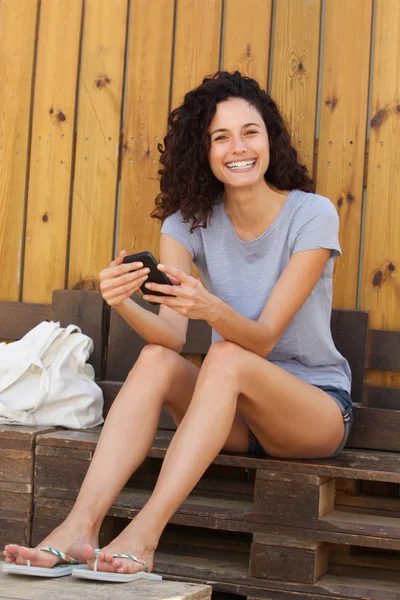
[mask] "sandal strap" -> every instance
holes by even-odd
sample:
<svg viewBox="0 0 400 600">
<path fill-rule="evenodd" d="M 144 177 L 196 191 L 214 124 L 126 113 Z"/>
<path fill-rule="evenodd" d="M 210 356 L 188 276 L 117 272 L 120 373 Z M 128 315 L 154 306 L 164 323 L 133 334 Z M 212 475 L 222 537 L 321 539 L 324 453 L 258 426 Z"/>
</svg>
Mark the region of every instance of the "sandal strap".
<svg viewBox="0 0 400 600">
<path fill-rule="evenodd" d="M 130 559 L 137 563 L 142 565 L 144 573 L 145 571 L 146 573 L 148 569 L 145 561 L 130 554 L 113 553 L 111 557 L 119 558 L 123 558 Z M 98 559 L 99 561 L 98 554 L 104 551 L 102 551 L 98 548 L 94 550 L 95 554 L 95 560 L 93 570 L 96 571 L 98 570 Z"/>
<path fill-rule="evenodd" d="M 52 554 L 57 556 L 62 560 L 67 563 L 75 565 L 75 564 L 79 564 L 79 561 L 68 555 L 56 549 L 49 547 L 39 547 L 38 550 L 51 553 Z"/>
<path fill-rule="evenodd" d="M 129 554 L 114 553 L 112 556 L 118 558 L 125 558 L 130 559 L 137 563 L 142 565 L 144 573 L 145 572 L 147 572 L 147 566 L 145 561 L 133 555 Z"/>
</svg>

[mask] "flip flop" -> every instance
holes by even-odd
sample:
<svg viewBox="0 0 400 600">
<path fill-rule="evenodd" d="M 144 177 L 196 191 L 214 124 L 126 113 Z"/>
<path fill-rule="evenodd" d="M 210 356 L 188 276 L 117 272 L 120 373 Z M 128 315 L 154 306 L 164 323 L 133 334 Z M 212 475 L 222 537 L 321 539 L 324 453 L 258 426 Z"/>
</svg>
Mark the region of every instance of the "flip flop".
<svg viewBox="0 0 400 600">
<path fill-rule="evenodd" d="M 57 556 L 67 564 L 59 563 L 50 568 L 31 566 L 31 561 L 27 560 L 27 565 L 18 565 L 14 563 L 3 563 L 2 572 L 6 574 L 21 575 L 56 578 L 57 577 L 61 577 L 72 574 L 73 565 L 79 565 L 79 561 L 60 551 L 49 547 L 41 547 L 37 550 L 48 552 Z"/>
<path fill-rule="evenodd" d="M 80 565 L 72 569 L 72 576 L 84 579 L 90 579 L 100 581 L 116 582 L 125 583 L 135 581 L 136 579 L 145 578 L 155 580 L 162 580 L 162 576 L 147 572 L 147 566 L 145 561 L 129 554 L 122 554 L 118 553 L 112 554 L 112 557 L 119 558 L 126 558 L 142 565 L 142 570 L 133 574 L 124 574 L 112 572 L 100 571 L 98 569 L 98 555 L 101 550 L 99 549 L 95 549 L 95 556 L 96 556 L 93 569 L 89 569 L 88 565 Z"/>
</svg>

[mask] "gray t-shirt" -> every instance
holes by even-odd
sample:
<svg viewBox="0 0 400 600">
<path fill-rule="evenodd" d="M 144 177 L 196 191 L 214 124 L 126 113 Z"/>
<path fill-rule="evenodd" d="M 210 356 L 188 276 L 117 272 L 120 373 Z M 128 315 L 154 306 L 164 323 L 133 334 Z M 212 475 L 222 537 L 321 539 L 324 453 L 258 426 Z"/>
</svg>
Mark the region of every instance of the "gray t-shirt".
<svg viewBox="0 0 400 600">
<path fill-rule="evenodd" d="M 214 208 L 207 228 L 200 227 L 190 234 L 190 224 L 183 222 L 181 211 L 177 212 L 165 219 L 161 231 L 179 241 L 192 255 L 194 263 L 199 269 L 208 290 L 234 309 L 251 320 L 258 320 L 272 290 L 294 252 L 322 248 L 332 249 L 331 254 L 323 273 L 309 297 L 295 315 L 270 354 L 265 358 L 303 380 L 314 385 L 327 385 L 337 387 L 350 392 L 351 375 L 348 363 L 335 347 L 331 336 L 330 323 L 332 300 L 332 286 L 333 258 L 341 255 L 338 237 L 339 220 L 335 208 L 328 198 L 299 190 L 292 190 L 287 197 L 280 212 L 274 222 L 256 239 L 244 242 L 238 237 L 225 209 L 222 199 Z M 223 338 L 213 329 L 212 342 Z"/>
</svg>

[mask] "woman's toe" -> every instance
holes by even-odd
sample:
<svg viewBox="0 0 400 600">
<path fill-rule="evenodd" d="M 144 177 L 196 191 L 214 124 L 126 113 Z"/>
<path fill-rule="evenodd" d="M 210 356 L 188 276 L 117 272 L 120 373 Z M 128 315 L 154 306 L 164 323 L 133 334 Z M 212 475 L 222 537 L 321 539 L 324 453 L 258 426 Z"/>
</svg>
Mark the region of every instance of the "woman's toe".
<svg viewBox="0 0 400 600">
<path fill-rule="evenodd" d="M 89 544 L 85 544 L 82 548 L 82 553 L 84 557 L 84 559 L 88 562 L 94 561 L 96 557 L 94 548 Z"/>
</svg>

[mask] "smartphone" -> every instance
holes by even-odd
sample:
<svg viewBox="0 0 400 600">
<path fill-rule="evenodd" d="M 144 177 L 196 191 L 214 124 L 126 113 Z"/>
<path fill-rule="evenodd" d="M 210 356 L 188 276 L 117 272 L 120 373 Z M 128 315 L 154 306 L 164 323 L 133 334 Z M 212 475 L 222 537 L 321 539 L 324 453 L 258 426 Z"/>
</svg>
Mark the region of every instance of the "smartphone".
<svg viewBox="0 0 400 600">
<path fill-rule="evenodd" d="M 147 280 L 142 284 L 140 288 L 143 294 L 148 294 L 160 296 L 170 296 L 175 297 L 175 296 L 161 292 L 147 289 L 144 285 L 149 282 L 160 284 L 173 285 L 166 274 L 157 269 L 157 261 L 150 251 L 144 251 L 124 257 L 123 263 L 128 263 L 139 262 L 143 263 L 143 266 L 150 269 Z M 157 302 L 149 302 L 154 305 L 159 305 Z"/>
</svg>

